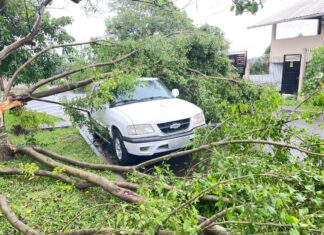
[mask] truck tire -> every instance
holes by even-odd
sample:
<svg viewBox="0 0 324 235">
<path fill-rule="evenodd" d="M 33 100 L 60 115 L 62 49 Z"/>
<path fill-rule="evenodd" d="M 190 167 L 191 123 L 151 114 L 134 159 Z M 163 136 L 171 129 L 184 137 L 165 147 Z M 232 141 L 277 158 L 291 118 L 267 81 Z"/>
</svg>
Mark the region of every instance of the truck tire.
<svg viewBox="0 0 324 235">
<path fill-rule="evenodd" d="M 121 165 L 128 165 L 132 163 L 133 161 L 132 157 L 128 152 L 123 142 L 123 139 L 121 134 L 118 130 L 114 130 L 113 135 L 113 152 L 118 161 Z"/>
</svg>

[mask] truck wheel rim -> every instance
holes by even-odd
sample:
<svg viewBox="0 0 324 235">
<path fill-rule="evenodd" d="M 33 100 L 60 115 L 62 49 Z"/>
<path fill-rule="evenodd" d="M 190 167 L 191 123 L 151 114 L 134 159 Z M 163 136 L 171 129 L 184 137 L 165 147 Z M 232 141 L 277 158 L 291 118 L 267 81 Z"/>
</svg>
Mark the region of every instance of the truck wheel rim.
<svg viewBox="0 0 324 235">
<path fill-rule="evenodd" d="M 121 143 L 119 139 L 117 137 L 115 140 L 115 150 L 117 158 L 120 160 L 122 159 L 122 152 Z"/>
</svg>

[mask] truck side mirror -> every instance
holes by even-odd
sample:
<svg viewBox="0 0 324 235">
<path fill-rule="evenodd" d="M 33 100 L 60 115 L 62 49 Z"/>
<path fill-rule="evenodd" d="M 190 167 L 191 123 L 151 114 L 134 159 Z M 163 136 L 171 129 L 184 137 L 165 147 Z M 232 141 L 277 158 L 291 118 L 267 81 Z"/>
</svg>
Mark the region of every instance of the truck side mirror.
<svg viewBox="0 0 324 235">
<path fill-rule="evenodd" d="M 179 96 L 179 90 L 177 89 L 172 89 L 172 93 L 175 98 Z"/>
</svg>

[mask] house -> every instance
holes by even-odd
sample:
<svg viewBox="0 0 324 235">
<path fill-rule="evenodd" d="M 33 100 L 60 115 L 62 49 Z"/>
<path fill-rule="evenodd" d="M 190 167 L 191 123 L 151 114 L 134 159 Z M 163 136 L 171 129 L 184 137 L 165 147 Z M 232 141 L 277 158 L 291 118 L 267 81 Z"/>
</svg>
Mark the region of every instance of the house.
<svg viewBox="0 0 324 235">
<path fill-rule="evenodd" d="M 279 89 L 282 93 L 293 94 L 300 93 L 302 89 L 306 64 L 311 58 L 311 49 L 320 47 L 324 45 L 324 0 L 301 0 L 294 5 L 267 18 L 248 28 L 254 28 L 272 25 L 271 50 L 269 60 L 270 67 L 268 75 L 264 75 L 263 79 L 270 82 L 276 80 L 279 84 Z M 302 29 L 307 32 L 300 32 L 295 35 L 290 35 L 286 33 L 293 27 L 296 32 Z M 282 30 L 279 35 L 278 29 Z M 250 77 L 253 81 L 253 76 Z"/>
</svg>

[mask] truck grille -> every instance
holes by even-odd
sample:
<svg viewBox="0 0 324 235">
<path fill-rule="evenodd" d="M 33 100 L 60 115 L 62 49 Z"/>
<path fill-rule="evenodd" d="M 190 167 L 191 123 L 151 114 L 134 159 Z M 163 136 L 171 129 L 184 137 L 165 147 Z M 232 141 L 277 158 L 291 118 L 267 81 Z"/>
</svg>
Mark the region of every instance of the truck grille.
<svg viewBox="0 0 324 235">
<path fill-rule="evenodd" d="M 185 119 L 169 122 L 157 124 L 161 131 L 166 134 L 175 132 L 183 130 L 185 130 L 189 127 L 190 123 L 190 118 L 186 118 L 188 119 Z"/>
</svg>

